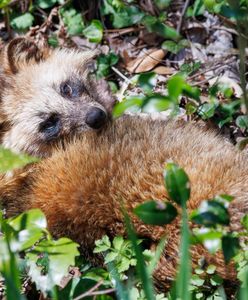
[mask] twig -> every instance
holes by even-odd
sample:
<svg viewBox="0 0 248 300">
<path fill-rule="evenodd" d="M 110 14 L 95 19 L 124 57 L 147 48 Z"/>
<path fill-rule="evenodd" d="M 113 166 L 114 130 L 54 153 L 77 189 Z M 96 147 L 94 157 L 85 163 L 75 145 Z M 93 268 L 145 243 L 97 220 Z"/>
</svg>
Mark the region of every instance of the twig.
<svg viewBox="0 0 248 300">
<path fill-rule="evenodd" d="M 94 296 L 99 295 L 109 294 L 116 291 L 115 290 L 114 288 L 111 288 L 109 289 L 97 291 L 91 293 L 90 296 Z M 86 297 L 88 296 L 83 296 Z"/>
<path fill-rule="evenodd" d="M 183 21 L 184 16 L 186 12 L 187 8 L 189 4 L 190 0 L 186 0 L 184 4 L 184 6 L 180 15 L 179 21 L 177 27 L 177 32 L 180 33 Z"/>
<path fill-rule="evenodd" d="M 129 84 L 131 83 L 130 79 L 129 79 L 116 68 L 112 66 L 111 69 L 117 74 L 126 82 Z"/>
<path fill-rule="evenodd" d="M 226 61 L 223 67 L 223 61 L 221 61 L 206 69 L 198 72 L 195 74 L 189 77 L 189 78 L 187 79 L 191 81 L 199 76 L 204 74 L 210 71 L 218 69 L 218 70 L 224 67 L 228 64 L 229 64 L 235 60 L 232 57 L 231 59 Z"/>
<path fill-rule="evenodd" d="M 90 289 L 86 292 L 75 298 L 72 300 L 79 300 L 85 298 L 87 296 L 91 295 L 103 282 L 103 280 L 101 280 L 97 283 Z"/>
</svg>

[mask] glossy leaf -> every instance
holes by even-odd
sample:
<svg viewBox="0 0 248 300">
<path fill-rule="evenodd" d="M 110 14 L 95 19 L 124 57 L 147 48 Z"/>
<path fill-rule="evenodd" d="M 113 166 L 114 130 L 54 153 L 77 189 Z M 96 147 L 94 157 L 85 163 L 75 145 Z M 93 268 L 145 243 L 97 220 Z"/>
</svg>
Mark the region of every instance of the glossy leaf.
<svg viewBox="0 0 248 300">
<path fill-rule="evenodd" d="M 240 248 L 239 240 L 238 238 L 233 236 L 231 234 L 223 236 L 222 241 L 222 248 L 224 256 L 225 261 L 226 265 L 238 252 Z"/>
<path fill-rule="evenodd" d="M 149 113 L 164 111 L 175 108 L 175 103 L 172 102 L 171 99 L 166 96 L 165 96 L 158 94 L 154 94 L 150 96 L 147 96 L 142 102 L 142 112 Z"/>
<path fill-rule="evenodd" d="M 175 218 L 177 215 L 177 211 L 175 207 L 170 203 L 169 202 L 155 201 L 149 201 L 142 204 L 141 204 L 134 209 L 134 212 L 144 223 L 154 225 L 163 225 L 171 223 Z"/>
<path fill-rule="evenodd" d="M 13 18 L 10 23 L 13 28 L 14 29 L 18 31 L 24 31 L 31 27 L 34 21 L 34 18 L 32 14 L 28 12 L 25 13 L 19 16 Z"/>
<path fill-rule="evenodd" d="M 112 114 L 114 115 L 112 116 L 116 118 L 120 116 L 130 109 L 136 108 L 140 108 L 143 102 L 144 98 L 145 97 L 139 96 L 132 96 L 134 97 L 130 97 L 123 101 L 118 103 L 114 106 Z"/>
<path fill-rule="evenodd" d="M 184 170 L 175 164 L 173 163 L 167 163 L 164 173 L 164 179 L 166 187 L 166 188 L 171 199 L 181 206 L 186 206 L 186 202 L 189 200 L 190 194 L 190 186 L 189 179 L 187 175 Z"/>
<path fill-rule="evenodd" d="M 98 20 L 92 20 L 90 25 L 83 30 L 83 34 L 88 38 L 90 42 L 96 43 L 100 43 L 103 37 L 103 27 L 100 21 Z"/>
<path fill-rule="evenodd" d="M 147 72 L 149 73 L 144 73 L 140 75 L 139 74 L 138 82 L 141 88 L 147 93 L 151 92 L 154 87 L 156 84 L 156 74 L 153 72 Z"/>
<path fill-rule="evenodd" d="M 221 203 L 219 201 L 213 200 L 209 200 L 211 201 L 205 201 L 201 203 L 200 208 L 192 212 L 191 216 L 191 220 L 196 223 L 201 225 L 208 226 L 216 226 L 217 224 L 224 225 L 229 225 L 230 220 L 227 208 Z"/>
</svg>

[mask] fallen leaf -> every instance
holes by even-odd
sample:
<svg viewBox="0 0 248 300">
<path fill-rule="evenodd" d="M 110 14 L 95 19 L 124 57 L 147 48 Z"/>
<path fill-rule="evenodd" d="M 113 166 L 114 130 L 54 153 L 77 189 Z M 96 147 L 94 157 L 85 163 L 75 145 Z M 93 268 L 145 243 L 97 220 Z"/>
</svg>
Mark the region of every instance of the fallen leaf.
<svg viewBox="0 0 248 300">
<path fill-rule="evenodd" d="M 146 72 L 152 70 L 155 66 L 159 64 L 166 54 L 166 51 L 165 51 L 161 49 L 153 49 L 149 51 L 148 51 L 142 56 L 132 60 L 128 62 L 125 66 L 128 71 L 132 73 L 139 73 Z"/>
<path fill-rule="evenodd" d="M 164 75 L 171 75 L 175 73 L 177 71 L 173 68 L 164 66 L 160 66 L 156 67 L 154 70 L 153 68 L 153 72 L 157 73 L 155 74 Z"/>
</svg>

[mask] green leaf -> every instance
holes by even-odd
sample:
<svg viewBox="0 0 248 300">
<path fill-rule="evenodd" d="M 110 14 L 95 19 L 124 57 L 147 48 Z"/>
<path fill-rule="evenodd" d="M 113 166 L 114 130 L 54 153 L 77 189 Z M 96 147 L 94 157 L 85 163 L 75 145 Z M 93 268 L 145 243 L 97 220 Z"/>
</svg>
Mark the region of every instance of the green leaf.
<svg viewBox="0 0 248 300">
<path fill-rule="evenodd" d="M 147 72 L 149 73 L 144 73 L 138 76 L 138 82 L 140 86 L 144 91 L 146 93 L 150 93 L 156 84 L 156 79 L 157 75 L 153 72 Z"/>
<path fill-rule="evenodd" d="M 190 194 L 190 186 L 189 179 L 187 175 L 182 168 L 173 163 L 167 163 L 164 173 L 164 179 L 166 187 L 166 188 L 171 199 L 183 207 L 186 206 L 186 202 L 189 200 Z"/>
<path fill-rule="evenodd" d="M 214 265 L 209 265 L 206 270 L 206 273 L 212 275 L 210 274 L 214 274 L 216 270 L 216 266 Z"/>
<path fill-rule="evenodd" d="M 184 79 L 180 76 L 176 76 L 178 75 L 174 76 L 168 81 L 168 85 L 167 85 L 169 97 L 176 103 L 178 103 L 178 99 L 181 94 L 182 94 L 183 88 L 183 87 L 185 83 Z"/>
<path fill-rule="evenodd" d="M 13 18 L 10 23 L 10 24 L 14 30 L 20 31 L 24 31 L 30 28 L 33 24 L 34 18 L 32 14 L 28 12 L 27 12 L 23 14 Z"/>
<path fill-rule="evenodd" d="M 142 21 L 142 22 L 146 27 L 149 32 L 153 32 L 163 37 L 164 38 L 171 39 L 177 41 L 180 39 L 180 36 L 177 31 L 173 28 L 161 22 L 160 20 L 153 16 L 145 16 Z"/>
<path fill-rule="evenodd" d="M 51 290 L 56 285 L 60 285 L 62 278 L 68 274 L 69 267 L 75 265 L 75 257 L 80 254 L 77 249 L 79 245 L 67 238 L 61 238 L 55 241 L 49 240 L 44 240 L 34 247 L 32 251 L 26 254 L 28 259 L 27 263 L 29 267 L 29 275 L 36 284 L 38 290 L 39 289 L 45 293 Z M 42 271 L 44 272 L 44 266 L 41 267 L 37 265 L 38 253 L 46 253 L 49 263 L 48 270 L 47 274 L 43 274 Z"/>
<path fill-rule="evenodd" d="M 198 114 L 200 115 L 203 120 L 206 120 L 214 116 L 215 112 L 216 109 L 218 105 L 214 103 L 205 103 L 201 105 L 198 110 Z"/>
<path fill-rule="evenodd" d="M 195 113 L 197 111 L 197 107 L 194 103 L 188 102 L 185 107 L 186 109 L 186 113 L 187 115 L 191 115 Z"/>
<path fill-rule="evenodd" d="M 36 0 L 35 3 L 36 4 L 40 7 L 40 8 L 45 9 L 49 8 L 53 6 L 57 3 L 58 3 L 58 0 Z"/>
<path fill-rule="evenodd" d="M 159 94 L 155 94 L 155 93 L 150 96 L 148 96 L 143 99 L 141 107 L 142 107 L 142 112 L 149 113 L 164 111 L 170 109 L 174 109 L 175 107 L 175 103 L 173 103 L 173 101 L 166 96 Z"/>
<path fill-rule="evenodd" d="M 229 225 L 230 220 L 227 208 L 221 203 L 219 201 L 215 200 L 212 200 L 208 201 L 203 201 L 198 209 L 194 210 L 191 215 L 191 220 L 197 224 L 200 224 L 208 227 L 215 226 L 218 224 L 223 225 Z"/>
<path fill-rule="evenodd" d="M 107 263 L 114 261 L 118 255 L 118 253 L 116 252 L 111 252 L 113 251 L 110 252 L 106 254 L 108 255 L 106 255 L 104 260 L 105 264 L 109 264 Z"/>
<path fill-rule="evenodd" d="M 0 0 L 0 9 L 4 8 L 4 7 L 8 6 L 11 1 L 12 0 Z"/>
<path fill-rule="evenodd" d="M 169 6 L 171 2 L 171 0 L 154 0 L 155 3 L 157 7 L 161 10 L 163 10 Z"/>
<path fill-rule="evenodd" d="M 177 211 L 175 207 L 171 204 L 169 202 L 155 201 L 149 201 L 142 204 L 141 204 L 134 209 L 134 212 L 144 223 L 154 225 L 163 225 L 171 223 L 175 218 L 177 215 Z"/>
<path fill-rule="evenodd" d="M 105 234 L 102 238 L 102 239 L 96 241 L 95 244 L 96 246 L 94 250 L 94 253 L 98 253 L 106 251 L 110 249 L 111 248 L 111 244 L 108 236 L 106 235 Z"/>
<path fill-rule="evenodd" d="M 48 44 L 54 48 L 58 47 L 59 46 L 59 42 L 57 36 L 55 35 L 51 35 L 48 39 Z"/>
<path fill-rule="evenodd" d="M 201 67 L 201 63 L 196 61 L 196 62 L 185 63 L 180 66 L 180 73 L 185 73 L 187 75 L 191 75 Z"/>
<path fill-rule="evenodd" d="M 215 274 L 212 276 L 211 275 L 210 281 L 211 285 L 216 286 L 218 286 L 222 284 L 223 282 L 223 280 L 219 275 Z M 223 299 L 222 297 L 221 299 Z"/>
<path fill-rule="evenodd" d="M 88 38 L 90 42 L 96 43 L 100 43 L 103 37 L 103 27 L 100 21 L 98 20 L 92 20 L 90 25 L 83 30 L 83 34 Z"/>
<path fill-rule="evenodd" d="M 199 287 L 202 286 L 203 286 L 203 285 L 205 281 L 205 280 L 199 277 L 198 275 L 194 274 L 193 276 L 192 274 L 191 280 L 191 284 Z"/>
<path fill-rule="evenodd" d="M 114 0 L 104 0 L 103 3 L 102 10 L 102 14 L 105 15 L 111 15 L 112 24 L 114 28 L 121 28 L 131 26 L 140 22 L 144 16 L 144 14 L 138 7 L 131 5 L 127 6 L 122 3 L 120 4 L 122 5 L 115 6 L 114 4 Z"/>
<path fill-rule="evenodd" d="M 0 172 L 6 172 L 12 170 L 16 168 L 20 168 L 30 163 L 37 162 L 38 160 L 39 159 L 23 154 L 16 154 L 12 152 L 8 149 L 6 149 L 0 146 Z"/>
<path fill-rule="evenodd" d="M 226 265 L 238 252 L 240 248 L 239 240 L 238 238 L 233 236 L 230 234 L 227 235 L 222 237 L 222 248 L 224 256 L 225 261 Z"/>
<path fill-rule="evenodd" d="M 124 101 L 118 103 L 114 106 L 113 111 L 112 113 L 114 118 L 118 118 L 119 117 L 127 111 L 130 111 L 130 108 L 134 108 L 133 107 L 137 108 L 141 107 L 142 103 L 143 103 L 144 97 L 140 96 L 131 96 L 133 97 L 129 97 L 125 100 L 122 100 Z"/>
<path fill-rule="evenodd" d="M 168 51 L 173 53 L 176 54 L 181 50 L 189 46 L 189 44 L 187 40 L 182 40 L 177 43 L 173 41 L 168 40 L 164 42 L 163 41 L 162 47 L 163 49 L 168 50 Z"/>
<path fill-rule="evenodd" d="M 111 52 L 107 55 L 101 55 L 97 57 L 97 73 L 96 71 L 97 78 L 100 78 L 108 76 L 110 72 L 111 68 L 111 66 L 113 66 L 118 63 L 119 58 L 117 55 L 112 52 Z"/>
<path fill-rule="evenodd" d="M 124 240 L 122 236 L 116 236 L 113 241 L 113 247 L 117 250 L 121 250 L 122 247 L 124 243 Z"/>
<path fill-rule="evenodd" d="M 67 30 L 68 34 L 72 36 L 75 35 L 82 34 L 84 28 L 84 24 L 83 19 L 80 13 L 78 12 L 73 8 L 68 9 L 62 8 L 60 11 L 62 18 L 67 28 Z"/>
<path fill-rule="evenodd" d="M 248 231 L 248 215 L 246 215 L 241 219 L 241 223 L 244 228 Z"/>
<path fill-rule="evenodd" d="M 204 247 L 212 254 L 219 250 L 221 246 L 221 239 L 223 235 L 223 233 L 219 231 L 213 230 L 214 229 L 203 227 L 205 228 L 195 228 L 193 232 L 194 232 L 194 236 L 196 237 L 199 242 L 203 243 Z"/>
<path fill-rule="evenodd" d="M 238 126 L 243 129 L 246 129 L 247 131 L 248 127 L 248 116 L 246 115 L 241 115 L 239 116 L 238 116 L 235 122 L 237 126 Z"/>
<path fill-rule="evenodd" d="M 8 224 L 17 231 L 20 231 L 26 229 L 41 229 L 41 230 L 45 229 L 47 225 L 46 218 L 44 214 L 41 210 L 37 209 L 32 209 L 28 211 L 21 214 L 16 217 L 12 218 L 8 220 Z"/>
<path fill-rule="evenodd" d="M 11 244 L 11 247 L 18 251 L 22 251 L 31 247 L 44 236 L 43 230 L 46 228 L 47 224 L 45 216 L 39 209 L 33 209 L 25 212 L 14 218 L 9 219 L 7 222 L 16 232 L 16 241 L 13 237 Z"/>
</svg>

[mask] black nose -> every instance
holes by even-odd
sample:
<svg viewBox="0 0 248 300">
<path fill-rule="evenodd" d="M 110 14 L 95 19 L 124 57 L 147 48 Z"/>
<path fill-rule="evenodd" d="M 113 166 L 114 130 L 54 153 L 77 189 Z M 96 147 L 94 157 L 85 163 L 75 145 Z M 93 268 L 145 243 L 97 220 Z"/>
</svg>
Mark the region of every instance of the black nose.
<svg viewBox="0 0 248 300">
<path fill-rule="evenodd" d="M 91 109 L 87 114 L 86 117 L 86 124 L 92 128 L 94 129 L 98 129 L 102 127 L 106 122 L 107 120 L 107 116 L 105 112 L 101 109 L 96 107 L 92 108 Z"/>
</svg>

